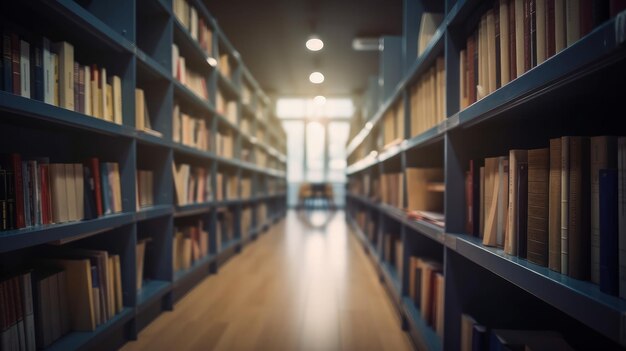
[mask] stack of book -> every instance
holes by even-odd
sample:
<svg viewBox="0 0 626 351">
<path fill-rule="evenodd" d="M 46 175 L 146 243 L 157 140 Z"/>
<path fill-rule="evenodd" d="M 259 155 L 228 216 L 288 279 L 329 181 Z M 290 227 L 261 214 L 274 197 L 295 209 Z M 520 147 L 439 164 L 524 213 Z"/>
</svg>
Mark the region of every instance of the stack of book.
<svg viewBox="0 0 626 351">
<path fill-rule="evenodd" d="M 216 151 L 218 155 L 227 158 L 234 158 L 234 147 L 235 139 L 233 133 L 229 131 L 222 132 L 218 131 L 216 135 Z"/>
<path fill-rule="evenodd" d="M 208 151 L 210 150 L 210 137 L 211 133 L 210 126 L 207 126 L 207 122 L 206 119 L 199 117 L 191 116 L 180 111 L 180 107 L 177 103 L 173 110 L 173 141 L 181 143 L 186 146 L 201 150 Z"/>
<path fill-rule="evenodd" d="M 508 156 L 491 157 L 484 160 L 484 165 L 477 173 L 472 162 L 466 176 L 466 227 L 470 233 L 482 237 L 484 245 L 502 248 L 505 253 L 527 259 L 532 262 L 577 279 L 586 280 L 599 284 L 602 291 L 612 294 L 626 296 L 626 284 L 622 285 L 621 271 L 625 271 L 621 251 L 626 245 L 626 240 L 617 234 L 623 227 L 618 211 L 626 198 L 621 196 L 623 190 L 618 180 L 622 178 L 626 138 L 601 136 L 595 137 L 565 136 L 549 140 L 549 148 L 526 150 L 511 150 Z"/>
<path fill-rule="evenodd" d="M 189 269 L 195 262 L 197 262 L 207 255 L 209 251 L 209 241 L 208 232 L 204 230 L 202 221 L 198 221 L 197 225 L 176 228 L 173 240 L 173 270 L 176 272 Z"/>
<path fill-rule="evenodd" d="M 460 93 L 461 109 L 466 107 L 490 94 L 574 43 L 604 21 L 616 15 L 620 6 L 610 6 L 608 1 L 590 1 L 570 0 L 566 1 L 546 0 L 496 0 L 480 19 L 478 27 L 467 40 L 466 48 L 460 52 Z"/>
<path fill-rule="evenodd" d="M 385 173 L 380 176 L 381 201 L 384 203 L 399 209 L 404 209 L 404 196 L 403 188 L 404 180 L 404 173 Z"/>
<path fill-rule="evenodd" d="M 418 310 L 419 310 L 424 321 L 435 329 L 436 333 L 441 337 L 443 336 L 444 318 L 444 283 L 443 266 L 438 262 L 420 257 L 414 256 L 409 257 L 409 290 L 409 296 Z"/>
<path fill-rule="evenodd" d="M 40 158 L 23 161 L 18 153 L 0 156 L 0 230 L 9 230 L 56 223 L 61 223 L 93 218 L 122 211 L 122 202 L 119 167 L 117 163 L 102 163 L 96 158 L 89 159 L 84 165 L 80 163 L 49 163 L 49 158 Z"/>
<path fill-rule="evenodd" d="M 197 9 L 186 0 L 174 0 L 172 6 L 175 17 L 184 28 L 189 31 L 190 36 L 197 41 L 200 46 L 207 55 L 211 55 L 213 51 L 213 34 L 211 30 L 208 26 L 203 17 L 198 15 Z"/>
<path fill-rule="evenodd" d="M 181 164 L 177 166 L 174 162 L 172 165 L 173 173 L 173 177 L 176 195 L 176 205 L 181 206 L 197 203 L 203 203 L 209 201 L 211 194 L 210 171 L 203 167 L 192 167 L 188 164 Z"/>
<path fill-rule="evenodd" d="M 176 44 L 172 44 L 172 74 L 176 80 L 191 90 L 195 94 L 205 100 L 209 99 L 206 78 L 203 74 L 188 68 L 184 57 L 180 55 L 179 49 Z"/>
<path fill-rule="evenodd" d="M 154 172 L 150 170 L 137 170 L 137 186 L 136 184 L 137 194 L 138 208 L 142 208 L 149 207 L 154 205 Z"/>
<path fill-rule="evenodd" d="M 0 89 L 20 96 L 37 100 L 60 107 L 119 124 L 122 124 L 122 104 L 121 79 L 114 75 L 107 78 L 107 69 L 96 65 L 82 65 L 75 60 L 75 52 L 73 44 L 63 41 L 52 43 L 45 37 L 39 37 L 31 41 L 25 40 L 27 36 L 22 36 L 17 33 L 5 30 L 2 35 L 2 70 L 0 70 Z"/>
<path fill-rule="evenodd" d="M 505 329 L 490 328 L 477 322 L 473 317 L 467 314 L 461 314 L 461 351 L 496 350 L 574 350 L 567 342 L 560 333 L 554 331 L 540 330 L 527 330 Z"/>
<path fill-rule="evenodd" d="M 410 104 L 411 136 L 416 136 L 439 124 L 446 119 L 445 100 L 446 85 L 445 82 L 445 63 L 443 57 L 438 57 L 434 65 L 420 76 L 410 90 Z"/>
<path fill-rule="evenodd" d="M 404 138 L 405 131 L 404 122 L 405 117 L 404 114 L 404 104 L 402 100 L 398 100 L 385 114 L 383 118 L 383 127 L 384 133 L 383 148 L 385 149 L 399 144 Z"/>
</svg>

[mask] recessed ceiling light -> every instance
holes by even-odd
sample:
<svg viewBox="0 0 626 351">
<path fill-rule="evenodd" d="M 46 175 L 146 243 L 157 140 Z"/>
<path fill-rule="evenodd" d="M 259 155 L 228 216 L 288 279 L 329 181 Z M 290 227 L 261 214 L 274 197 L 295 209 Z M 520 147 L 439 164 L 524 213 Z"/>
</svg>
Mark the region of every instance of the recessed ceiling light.
<svg viewBox="0 0 626 351">
<path fill-rule="evenodd" d="M 316 37 L 312 37 L 306 41 L 306 47 L 311 51 L 318 51 L 322 49 L 324 45 L 323 41 L 320 39 Z"/>
<path fill-rule="evenodd" d="M 317 84 L 321 84 L 323 81 L 324 83 L 324 76 L 322 73 L 318 72 L 314 72 L 310 74 L 309 79 L 312 83 Z"/>
<path fill-rule="evenodd" d="M 320 105 L 324 105 L 326 101 L 326 98 L 324 96 L 320 95 L 316 96 L 315 95 L 314 100 L 313 98 L 315 104 Z"/>
</svg>

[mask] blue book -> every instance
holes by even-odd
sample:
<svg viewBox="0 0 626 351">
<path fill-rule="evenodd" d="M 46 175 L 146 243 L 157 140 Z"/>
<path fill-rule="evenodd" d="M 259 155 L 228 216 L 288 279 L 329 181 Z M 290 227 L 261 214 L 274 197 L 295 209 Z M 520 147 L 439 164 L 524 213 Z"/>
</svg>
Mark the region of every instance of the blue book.
<svg viewBox="0 0 626 351">
<path fill-rule="evenodd" d="M 618 171 L 615 169 L 601 169 L 599 176 L 599 213 L 600 235 L 600 290 L 606 293 L 617 296 L 619 293 L 619 271 L 618 252 L 619 248 L 618 241 Z"/>
<path fill-rule="evenodd" d="M 100 165 L 100 174 L 102 189 L 103 213 L 106 215 L 112 213 L 112 209 L 110 199 L 110 192 L 111 192 L 109 184 L 108 168 L 106 163 L 102 162 Z"/>
</svg>

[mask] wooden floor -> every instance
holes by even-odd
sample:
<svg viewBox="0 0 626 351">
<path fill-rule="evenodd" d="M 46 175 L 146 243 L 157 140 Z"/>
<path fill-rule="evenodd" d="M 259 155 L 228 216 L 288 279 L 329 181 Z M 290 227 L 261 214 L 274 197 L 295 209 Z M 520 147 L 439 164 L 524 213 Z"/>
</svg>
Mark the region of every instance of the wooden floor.
<svg viewBox="0 0 626 351">
<path fill-rule="evenodd" d="M 356 238 L 350 233 L 343 212 L 336 212 L 332 215 L 322 212 L 315 212 L 308 216 L 300 216 L 292 211 L 287 217 L 219 269 L 218 274 L 209 277 L 176 304 L 173 312 L 165 312 L 140 333 L 137 341 L 127 343 L 122 350 L 334 350 L 410 350 L 412 346 L 407 336 L 400 328 L 400 321 L 383 287 L 379 282 L 375 269 Z"/>
</svg>

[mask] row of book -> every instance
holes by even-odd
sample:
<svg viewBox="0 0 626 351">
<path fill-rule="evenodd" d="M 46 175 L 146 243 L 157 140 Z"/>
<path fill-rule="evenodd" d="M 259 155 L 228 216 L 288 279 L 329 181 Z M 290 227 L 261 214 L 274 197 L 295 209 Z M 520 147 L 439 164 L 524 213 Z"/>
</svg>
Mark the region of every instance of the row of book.
<svg viewBox="0 0 626 351">
<path fill-rule="evenodd" d="M 380 176 L 381 198 L 382 202 L 389 205 L 400 209 L 404 208 L 404 174 L 400 172 L 395 173 L 385 173 Z"/>
<path fill-rule="evenodd" d="M 478 322 L 475 318 L 468 314 L 461 314 L 461 320 L 460 351 L 467 351 L 498 350 L 564 350 L 562 351 L 575 350 L 567 342 L 559 332 L 546 330 L 500 329 L 496 328 L 491 328 Z"/>
<path fill-rule="evenodd" d="M 67 109 L 122 125 L 122 96 L 121 79 L 114 75 L 107 78 L 107 69 L 96 65 L 82 65 L 75 60 L 75 52 L 73 44 L 63 41 L 52 43 L 47 37 L 38 37 L 28 41 L 28 37 L 5 29 L 2 36 L 2 51 L 0 89 L 26 98 L 30 98 Z"/>
<path fill-rule="evenodd" d="M 223 96 L 219 90 L 216 94 L 216 112 L 226 117 L 227 120 L 237 126 L 238 121 L 237 106 L 237 100 L 226 100 Z"/>
<path fill-rule="evenodd" d="M 209 234 L 204 228 L 203 222 L 200 219 L 197 224 L 176 228 L 173 240 L 173 270 L 176 272 L 189 269 L 192 265 L 208 255 L 209 251 Z"/>
<path fill-rule="evenodd" d="M 189 33 L 194 40 L 196 40 L 206 55 L 211 55 L 213 51 L 213 32 L 203 17 L 198 14 L 198 10 L 186 0 L 174 0 L 172 6 L 174 15 L 179 22 Z"/>
<path fill-rule="evenodd" d="M 385 114 L 383 117 L 382 129 L 383 127 L 383 149 L 389 148 L 400 143 L 405 137 L 404 108 L 404 104 L 402 100 L 400 100 L 393 105 Z"/>
<path fill-rule="evenodd" d="M 150 170 L 137 170 L 137 183 L 136 187 L 137 191 L 137 209 L 153 206 L 154 204 L 154 172 Z"/>
<path fill-rule="evenodd" d="M 205 100 L 209 99 L 206 77 L 202 74 L 187 67 L 185 57 L 181 56 L 178 46 L 176 44 L 172 44 L 172 73 L 173 77 L 199 97 Z"/>
<path fill-rule="evenodd" d="M 1 230 L 8 230 L 94 218 L 122 211 L 122 203 L 120 177 L 118 164 L 113 162 L 101 162 L 96 158 L 91 158 L 83 164 L 50 163 L 48 158 L 41 158 L 22 160 L 21 155 L 14 153 L 0 157 L 0 192 Z"/>
<path fill-rule="evenodd" d="M 467 39 L 466 48 L 460 52 L 460 93 L 461 109 L 466 107 L 490 94 L 574 43 L 604 21 L 614 16 L 626 7 L 621 1 L 569 0 L 496 0 L 481 18 L 474 33 Z"/>
<path fill-rule="evenodd" d="M 216 152 L 219 156 L 227 158 L 235 158 L 235 138 L 234 134 L 230 131 L 225 131 L 223 132 L 219 131 L 216 135 Z"/>
<path fill-rule="evenodd" d="M 61 247 L 41 259 L 30 269 L 4 279 L 0 283 L 0 349 L 5 350 L 33 350 L 46 348 L 63 336 L 73 331 L 94 331 L 97 326 L 106 322 L 122 311 L 123 305 L 121 267 L 122 263 L 119 255 L 100 250 Z"/>
<path fill-rule="evenodd" d="M 626 138 L 601 136 L 595 137 L 566 136 L 550 139 L 549 148 L 527 150 L 511 150 L 507 156 L 485 158 L 484 166 L 476 170 L 472 162 L 466 176 L 466 226 L 469 233 L 482 235 L 484 245 L 503 248 L 505 253 L 518 256 L 576 279 L 589 280 L 600 285 L 600 289 L 607 293 L 624 297 L 626 291 L 621 272 L 626 272 L 626 255 L 622 254 L 622 248 L 626 246 L 626 242 L 618 233 L 623 227 L 618 211 L 626 198 L 621 196 L 622 188 L 618 181 L 622 177 Z"/>
<path fill-rule="evenodd" d="M 211 194 L 210 172 L 207 168 L 194 166 L 193 167 L 188 164 L 179 164 L 173 163 L 172 166 L 174 185 L 176 196 L 176 205 L 181 206 L 197 203 L 203 203 L 209 201 Z"/>
<path fill-rule="evenodd" d="M 417 80 L 410 90 L 410 108 L 411 136 L 415 136 L 437 125 L 446 119 L 446 104 L 445 63 L 443 57 L 438 57 L 434 65 L 424 72 Z"/>
<path fill-rule="evenodd" d="M 416 256 L 410 256 L 409 260 L 408 281 L 408 293 L 411 300 L 420 312 L 424 321 L 432 327 L 440 337 L 443 337 L 444 321 L 444 291 L 445 283 L 442 264 L 436 261 Z"/>
<path fill-rule="evenodd" d="M 207 120 L 204 118 L 192 116 L 181 112 L 179 104 L 175 104 L 173 111 L 173 138 L 174 142 L 178 142 L 190 147 L 206 151 L 210 151 L 210 140 L 211 130 L 210 126 L 207 126 Z"/>
</svg>

